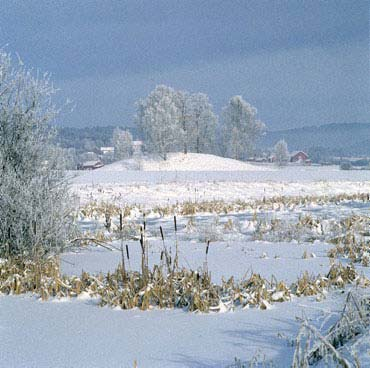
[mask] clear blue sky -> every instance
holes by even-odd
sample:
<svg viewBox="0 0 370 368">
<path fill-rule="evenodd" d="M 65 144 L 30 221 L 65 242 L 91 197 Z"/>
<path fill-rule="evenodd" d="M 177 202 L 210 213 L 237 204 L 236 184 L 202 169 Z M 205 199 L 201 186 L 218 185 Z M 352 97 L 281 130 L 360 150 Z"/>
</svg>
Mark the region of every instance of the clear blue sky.
<svg viewBox="0 0 370 368">
<path fill-rule="evenodd" d="M 134 104 L 137 99 L 145 96 L 158 84 L 166 84 L 176 88 L 207 93 L 218 114 L 232 95 L 238 94 L 257 107 L 260 117 L 271 130 L 338 122 L 370 122 L 369 59 L 369 1 L 355 0 L 287 0 L 253 1 L 223 0 L 204 1 L 148 0 L 118 1 L 68 0 L 64 1 L 24 0 L 0 0 L 0 46 L 13 53 L 17 52 L 28 66 L 51 72 L 56 86 L 61 89 L 60 96 L 74 101 L 75 109 L 60 116 L 62 124 L 79 126 L 85 125 L 132 124 L 135 109 Z"/>
</svg>

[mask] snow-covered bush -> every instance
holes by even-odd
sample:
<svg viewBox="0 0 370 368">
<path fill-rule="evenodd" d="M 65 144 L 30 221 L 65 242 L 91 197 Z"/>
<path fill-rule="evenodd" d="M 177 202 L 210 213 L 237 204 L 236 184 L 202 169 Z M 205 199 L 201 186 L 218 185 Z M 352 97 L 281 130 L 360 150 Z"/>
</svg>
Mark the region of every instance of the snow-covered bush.
<svg viewBox="0 0 370 368">
<path fill-rule="evenodd" d="M 48 75 L 35 76 L 20 63 L 14 66 L 10 55 L 0 50 L 0 254 L 43 254 L 61 249 L 70 235 L 73 227 L 70 215 L 71 211 L 71 199 L 68 193 L 68 188 L 63 171 L 64 161 L 59 157 L 60 150 L 56 150 L 52 143 L 54 135 L 54 130 L 51 126 L 57 111 L 51 100 L 55 90 L 50 82 Z"/>
</svg>

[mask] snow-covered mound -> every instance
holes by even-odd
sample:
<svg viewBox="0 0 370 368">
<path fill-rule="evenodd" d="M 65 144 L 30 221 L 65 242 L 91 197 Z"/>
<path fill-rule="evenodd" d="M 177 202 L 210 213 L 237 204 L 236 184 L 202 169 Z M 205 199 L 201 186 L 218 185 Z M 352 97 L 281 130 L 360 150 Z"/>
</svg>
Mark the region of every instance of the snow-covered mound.
<svg viewBox="0 0 370 368">
<path fill-rule="evenodd" d="M 145 171 L 256 171 L 265 170 L 264 167 L 252 165 L 252 164 L 233 159 L 225 158 L 209 154 L 193 153 L 189 153 L 185 154 L 181 153 L 169 153 L 166 161 L 160 158 L 150 158 L 146 157 L 139 161 L 131 159 L 116 162 L 99 169 L 99 171 L 117 171 L 137 169 Z"/>
</svg>

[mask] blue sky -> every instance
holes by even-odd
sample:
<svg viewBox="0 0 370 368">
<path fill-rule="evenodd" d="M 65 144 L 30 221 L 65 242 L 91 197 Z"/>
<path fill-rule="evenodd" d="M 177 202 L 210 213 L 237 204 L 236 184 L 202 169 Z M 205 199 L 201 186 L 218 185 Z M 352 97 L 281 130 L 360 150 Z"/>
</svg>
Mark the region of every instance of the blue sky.
<svg viewBox="0 0 370 368">
<path fill-rule="evenodd" d="M 369 1 L 300 0 L 212 1 L 157 1 L 153 0 L 113 1 L 69 0 L 65 1 L 23 0 L 0 0 L 0 44 L 13 53 L 17 52 L 28 66 L 51 72 L 61 99 L 70 98 L 76 106 L 72 112 L 65 111 L 59 119 L 64 125 L 132 125 L 136 99 L 146 96 L 158 84 L 166 84 L 176 88 L 207 93 L 218 114 L 232 95 L 240 94 L 258 109 L 260 119 L 272 130 L 329 123 L 370 122 L 369 53 Z"/>
</svg>

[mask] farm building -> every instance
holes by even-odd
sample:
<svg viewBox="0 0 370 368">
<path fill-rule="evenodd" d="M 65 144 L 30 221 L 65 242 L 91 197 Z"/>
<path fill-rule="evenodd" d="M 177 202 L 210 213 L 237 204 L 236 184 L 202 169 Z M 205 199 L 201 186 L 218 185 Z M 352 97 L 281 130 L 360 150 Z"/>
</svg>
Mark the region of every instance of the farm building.
<svg viewBox="0 0 370 368">
<path fill-rule="evenodd" d="M 81 170 L 92 170 L 97 169 L 104 166 L 104 165 L 101 161 L 97 160 L 98 161 L 87 161 L 79 165 L 78 164 L 78 169 Z"/>
<path fill-rule="evenodd" d="M 309 163 L 311 162 L 308 155 L 305 152 L 301 151 L 295 151 L 290 154 L 290 162 L 295 163 Z"/>
</svg>

